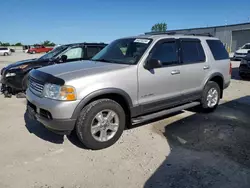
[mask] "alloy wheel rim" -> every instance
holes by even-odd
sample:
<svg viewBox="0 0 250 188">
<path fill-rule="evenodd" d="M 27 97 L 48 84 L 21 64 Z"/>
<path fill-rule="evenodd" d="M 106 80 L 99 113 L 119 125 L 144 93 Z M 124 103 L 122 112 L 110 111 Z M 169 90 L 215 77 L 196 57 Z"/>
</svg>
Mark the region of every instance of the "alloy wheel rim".
<svg viewBox="0 0 250 188">
<path fill-rule="evenodd" d="M 207 103 L 208 107 L 212 108 L 217 105 L 218 100 L 219 96 L 218 97 L 218 92 L 215 88 L 211 88 L 208 92 L 207 99 Z"/>
<path fill-rule="evenodd" d="M 119 119 L 118 115 L 114 111 L 107 109 L 108 110 L 103 110 L 96 114 L 96 115 L 93 119 L 91 125 L 91 133 L 94 139 L 100 142 L 105 142 L 113 138 L 117 132 L 119 127 Z"/>
</svg>

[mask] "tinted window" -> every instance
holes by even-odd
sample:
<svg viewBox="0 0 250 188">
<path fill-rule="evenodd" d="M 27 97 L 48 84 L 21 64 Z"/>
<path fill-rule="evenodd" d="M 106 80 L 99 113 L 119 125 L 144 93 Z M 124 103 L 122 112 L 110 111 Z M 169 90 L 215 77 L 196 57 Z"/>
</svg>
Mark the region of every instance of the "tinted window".
<svg viewBox="0 0 250 188">
<path fill-rule="evenodd" d="M 182 59 L 183 63 L 191 63 L 204 62 L 205 60 L 205 54 L 201 44 L 200 41 L 196 40 L 198 41 L 183 41 L 181 42 L 182 54 Z"/>
<path fill-rule="evenodd" d="M 94 56 L 100 51 L 100 47 L 96 46 L 88 46 L 87 49 L 87 54 L 88 58 L 92 58 Z"/>
<path fill-rule="evenodd" d="M 217 40 L 207 40 L 207 42 L 211 51 L 213 55 L 215 60 L 218 60 L 229 59 L 229 57 L 228 53 L 225 48 L 221 41 Z"/>
<path fill-rule="evenodd" d="M 9 50 L 6 48 L 0 48 L 0 50 Z"/>
<path fill-rule="evenodd" d="M 172 41 L 174 42 L 168 42 L 160 44 L 155 50 L 152 55 L 152 58 L 155 59 L 160 60 L 163 65 L 167 65 L 175 63 L 179 62 L 178 61 L 178 54 L 176 42 Z"/>
</svg>

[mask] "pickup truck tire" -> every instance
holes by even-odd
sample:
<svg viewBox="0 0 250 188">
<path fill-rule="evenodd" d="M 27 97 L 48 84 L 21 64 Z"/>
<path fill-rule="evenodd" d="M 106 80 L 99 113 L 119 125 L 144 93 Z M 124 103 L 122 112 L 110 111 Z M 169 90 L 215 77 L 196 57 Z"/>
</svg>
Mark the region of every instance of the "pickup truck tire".
<svg viewBox="0 0 250 188">
<path fill-rule="evenodd" d="M 34 54 L 37 52 L 35 51 L 30 52 L 33 54 Z"/>
<path fill-rule="evenodd" d="M 125 117 L 125 113 L 122 107 L 116 102 L 112 100 L 108 99 L 100 99 L 95 101 L 94 101 L 89 104 L 83 108 L 77 120 L 75 129 L 78 137 L 84 146 L 90 149 L 96 150 L 106 148 L 114 144 L 120 137 L 125 127 L 126 118 Z"/>
<path fill-rule="evenodd" d="M 212 81 L 209 81 L 206 85 L 203 90 L 201 101 L 201 103 L 200 107 L 202 112 L 207 112 L 205 113 L 213 112 L 217 107 L 219 103 L 220 98 L 221 90 L 219 86 L 216 82 Z"/>
</svg>

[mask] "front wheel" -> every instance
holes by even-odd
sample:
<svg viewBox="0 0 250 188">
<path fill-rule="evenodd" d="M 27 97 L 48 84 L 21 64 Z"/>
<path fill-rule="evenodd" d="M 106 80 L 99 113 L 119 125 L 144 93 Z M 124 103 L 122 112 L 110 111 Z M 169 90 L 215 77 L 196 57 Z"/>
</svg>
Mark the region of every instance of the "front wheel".
<svg viewBox="0 0 250 188">
<path fill-rule="evenodd" d="M 76 123 L 76 132 L 79 139 L 87 148 L 95 150 L 102 149 L 106 148 L 114 144 L 120 137 L 125 127 L 125 114 L 123 108 L 116 102 L 112 100 L 108 99 L 100 99 L 90 103 L 85 107 L 84 107 L 79 116 Z"/>
<path fill-rule="evenodd" d="M 4 56 L 7 56 L 9 54 L 6 52 L 5 51 Z"/>
<path fill-rule="evenodd" d="M 210 81 L 206 84 L 206 85 L 203 91 L 202 96 L 201 102 L 201 106 L 200 106 L 202 111 L 205 112 L 213 112 L 217 107 L 218 106 L 221 94 L 221 90 L 219 86 L 216 82 Z"/>
</svg>

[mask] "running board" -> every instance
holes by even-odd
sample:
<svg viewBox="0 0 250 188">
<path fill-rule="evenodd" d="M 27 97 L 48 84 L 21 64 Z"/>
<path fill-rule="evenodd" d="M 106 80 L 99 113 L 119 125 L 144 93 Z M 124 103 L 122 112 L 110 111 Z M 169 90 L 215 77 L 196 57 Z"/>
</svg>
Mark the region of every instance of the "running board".
<svg viewBox="0 0 250 188">
<path fill-rule="evenodd" d="M 175 107 L 170 109 L 164 110 L 154 113 L 142 116 L 136 117 L 137 118 L 132 118 L 132 124 L 136 124 L 151 120 L 159 117 L 174 113 L 180 111 L 194 107 L 199 105 L 201 103 L 199 102 L 193 102 L 191 103 L 186 104 L 179 106 Z"/>
</svg>

